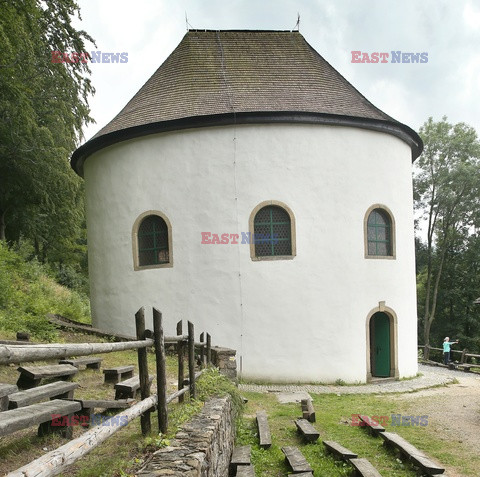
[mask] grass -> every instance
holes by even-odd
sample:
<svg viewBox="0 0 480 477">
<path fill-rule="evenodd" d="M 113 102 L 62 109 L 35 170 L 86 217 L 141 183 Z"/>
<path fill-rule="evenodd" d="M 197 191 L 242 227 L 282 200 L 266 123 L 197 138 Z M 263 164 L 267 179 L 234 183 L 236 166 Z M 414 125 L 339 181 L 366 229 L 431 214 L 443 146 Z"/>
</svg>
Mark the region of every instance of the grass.
<svg viewBox="0 0 480 477">
<path fill-rule="evenodd" d="M 88 297 L 83 294 L 67 288 L 58 284 L 51 275 L 51 270 L 34 260 L 28 262 L 18 253 L 8 247 L 4 241 L 0 241 L 0 330 L 3 339 L 14 339 L 16 332 L 22 331 L 27 332 L 36 340 L 48 341 L 52 342 L 58 339 L 57 329 L 44 317 L 48 313 L 60 314 L 85 323 L 90 321 L 90 307 Z"/>
<path fill-rule="evenodd" d="M 280 404 L 274 395 L 248 392 L 243 394 L 249 401 L 246 407 L 244 417 L 238 429 L 237 445 L 251 444 L 252 448 L 252 461 L 255 467 L 257 476 L 281 477 L 287 474 L 289 470 L 284 461 L 284 456 L 281 450 L 281 446 L 292 445 L 299 447 L 317 475 L 333 477 L 350 475 L 351 467 L 341 462 L 335 462 L 333 458 L 325 453 L 321 440 L 334 440 L 370 461 L 384 477 L 412 477 L 416 475 L 415 469 L 407 462 L 403 462 L 392 452 L 384 448 L 380 437 L 371 437 L 363 428 L 351 426 L 352 414 L 366 414 L 370 416 L 389 416 L 393 414 L 418 415 L 418 411 L 412 403 L 395 400 L 395 396 L 356 394 L 339 396 L 335 394 L 312 395 L 317 421 L 314 425 L 320 433 L 320 439 L 314 443 L 304 444 L 297 433 L 293 420 L 301 416 L 301 408 L 298 403 Z M 459 447 L 458 443 L 446 441 L 430 426 L 399 427 L 390 425 L 387 430 L 397 433 L 438 461 L 462 470 L 462 475 L 477 476 L 480 460 L 478 456 L 474 457 L 467 449 Z M 265 450 L 259 447 L 255 418 L 256 411 L 261 409 L 267 410 L 272 437 L 272 448 Z"/>
</svg>

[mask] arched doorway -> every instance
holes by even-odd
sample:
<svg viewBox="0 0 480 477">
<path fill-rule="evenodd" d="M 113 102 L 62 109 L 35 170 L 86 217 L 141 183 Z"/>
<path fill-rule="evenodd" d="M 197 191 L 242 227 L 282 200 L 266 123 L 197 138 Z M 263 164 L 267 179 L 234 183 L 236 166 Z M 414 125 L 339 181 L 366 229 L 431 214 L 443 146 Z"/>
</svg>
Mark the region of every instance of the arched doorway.
<svg viewBox="0 0 480 477">
<path fill-rule="evenodd" d="M 392 349 L 391 336 L 391 328 L 390 317 L 384 312 L 377 312 L 371 317 L 369 326 L 370 338 L 370 347 L 371 375 L 374 377 L 391 377 L 391 354 Z"/>
</svg>

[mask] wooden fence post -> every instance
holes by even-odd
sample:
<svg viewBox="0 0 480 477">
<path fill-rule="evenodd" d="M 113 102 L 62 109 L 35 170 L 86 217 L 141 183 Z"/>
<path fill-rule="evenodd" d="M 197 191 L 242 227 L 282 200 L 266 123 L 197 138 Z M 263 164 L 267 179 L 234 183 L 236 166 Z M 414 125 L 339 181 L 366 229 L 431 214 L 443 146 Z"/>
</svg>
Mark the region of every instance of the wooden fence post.
<svg viewBox="0 0 480 477">
<path fill-rule="evenodd" d="M 142 401 L 150 396 L 150 390 L 149 375 L 147 359 L 147 352 L 146 348 L 138 349 L 138 358 L 139 374 L 141 397 Z M 135 315 L 137 339 L 140 340 L 145 340 L 145 323 L 144 308 L 142 307 Z M 142 434 L 145 435 L 149 434 L 151 430 L 150 410 L 148 410 L 141 415 L 141 424 Z"/>
<path fill-rule="evenodd" d="M 209 333 L 206 334 L 207 352 L 207 364 L 210 365 L 212 364 L 211 353 L 211 337 Z"/>
<path fill-rule="evenodd" d="M 425 345 L 424 348 L 424 359 L 428 360 L 429 358 L 430 352 L 429 345 Z"/>
<path fill-rule="evenodd" d="M 156 360 L 157 378 L 158 420 L 158 428 L 160 432 L 165 434 L 168 429 L 168 418 L 166 388 L 166 360 L 164 338 L 162 319 L 162 313 L 155 308 L 153 308 L 153 314 L 154 336 Z"/>
<path fill-rule="evenodd" d="M 182 390 L 184 386 L 184 343 L 183 339 L 180 339 L 177 344 L 178 364 L 178 391 Z M 183 335 L 182 319 L 177 323 L 176 328 L 177 336 Z M 183 394 L 179 396 L 179 403 L 184 403 L 184 396 Z"/>
<path fill-rule="evenodd" d="M 467 350 L 468 349 L 464 348 L 461 355 L 460 363 L 463 364 L 465 363 L 465 361 Z"/>
<path fill-rule="evenodd" d="M 195 399 L 196 397 L 195 369 L 195 358 L 194 353 L 195 353 L 194 330 L 194 325 L 188 320 L 188 351 L 189 371 L 189 375 L 190 395 L 191 399 Z"/>
<path fill-rule="evenodd" d="M 200 335 L 200 341 L 201 345 L 200 350 L 200 360 L 202 368 L 206 367 L 206 359 L 205 340 L 205 334 L 203 331 Z"/>
</svg>

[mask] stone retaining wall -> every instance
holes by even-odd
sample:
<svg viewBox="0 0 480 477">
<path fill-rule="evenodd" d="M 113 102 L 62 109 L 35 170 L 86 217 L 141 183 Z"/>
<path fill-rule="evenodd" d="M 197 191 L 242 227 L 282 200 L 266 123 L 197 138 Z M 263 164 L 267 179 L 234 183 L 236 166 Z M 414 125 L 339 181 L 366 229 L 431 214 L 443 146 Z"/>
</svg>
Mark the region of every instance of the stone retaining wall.
<svg viewBox="0 0 480 477">
<path fill-rule="evenodd" d="M 214 398 L 207 402 L 199 415 L 195 417 L 189 422 L 183 425 L 170 445 L 155 452 L 152 459 L 136 476 L 141 477 L 176 476 L 193 477 L 227 477 L 229 464 L 233 448 L 235 430 L 232 404 L 229 396 L 224 398 Z"/>
</svg>

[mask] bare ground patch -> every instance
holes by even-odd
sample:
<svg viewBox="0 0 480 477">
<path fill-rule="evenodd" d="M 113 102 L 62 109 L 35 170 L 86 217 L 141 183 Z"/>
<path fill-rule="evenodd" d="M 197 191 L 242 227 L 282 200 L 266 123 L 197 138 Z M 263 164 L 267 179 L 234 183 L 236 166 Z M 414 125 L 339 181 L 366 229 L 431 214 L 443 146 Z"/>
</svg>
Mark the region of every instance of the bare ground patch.
<svg viewBox="0 0 480 477">
<path fill-rule="evenodd" d="M 413 415 L 428 415 L 428 425 L 431 431 L 435 433 L 436 437 L 446 441 L 458 443 L 458 446 L 472 456 L 478 456 L 479 452 L 480 416 L 480 378 L 473 375 L 464 375 L 457 373 L 458 384 L 426 389 L 413 393 L 409 393 L 396 396 L 395 399 L 405 402 Z M 448 462 L 443 462 L 446 466 L 449 477 L 462 477 L 464 476 L 448 466 Z"/>
</svg>

